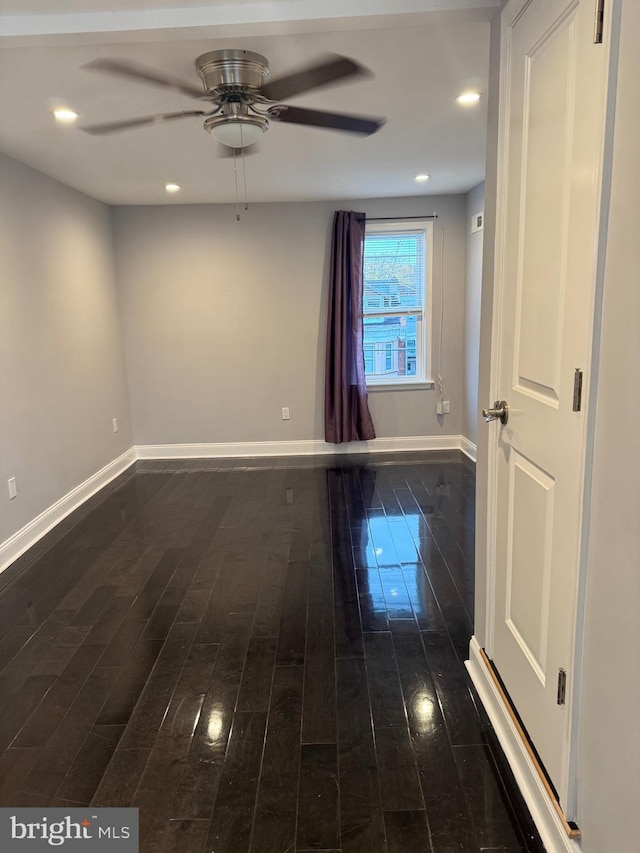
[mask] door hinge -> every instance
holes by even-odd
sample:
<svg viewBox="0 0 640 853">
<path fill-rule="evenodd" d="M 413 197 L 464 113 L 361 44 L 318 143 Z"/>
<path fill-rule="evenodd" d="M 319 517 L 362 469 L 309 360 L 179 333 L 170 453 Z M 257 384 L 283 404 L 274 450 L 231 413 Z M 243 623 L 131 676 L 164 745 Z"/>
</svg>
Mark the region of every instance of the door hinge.
<svg viewBox="0 0 640 853">
<path fill-rule="evenodd" d="M 566 697 L 566 686 L 567 674 L 564 669 L 560 668 L 558 673 L 557 694 L 557 705 L 564 705 Z"/>
<path fill-rule="evenodd" d="M 581 369 L 577 368 L 576 367 L 574 377 L 573 402 L 573 406 L 572 408 L 573 412 L 581 412 L 583 373 Z"/>
<path fill-rule="evenodd" d="M 594 33 L 593 40 L 593 44 L 601 44 L 603 41 L 604 8 L 604 0 L 596 0 L 595 7 Z"/>
</svg>

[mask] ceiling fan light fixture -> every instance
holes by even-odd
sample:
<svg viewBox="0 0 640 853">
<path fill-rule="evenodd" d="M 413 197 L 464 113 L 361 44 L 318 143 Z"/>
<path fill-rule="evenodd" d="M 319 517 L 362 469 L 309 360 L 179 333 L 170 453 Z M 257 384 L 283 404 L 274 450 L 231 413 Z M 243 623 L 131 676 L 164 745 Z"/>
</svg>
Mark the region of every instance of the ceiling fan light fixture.
<svg viewBox="0 0 640 853">
<path fill-rule="evenodd" d="M 215 139 L 222 144 L 232 148 L 246 148 L 258 141 L 269 126 L 268 120 L 260 116 L 253 116 L 239 115 L 233 116 L 217 115 L 208 118 L 204 124 L 205 129 L 210 132 Z"/>
<path fill-rule="evenodd" d="M 426 174 L 418 174 L 414 176 L 414 180 L 419 183 L 422 183 L 428 181 L 430 177 L 430 175 Z"/>
<path fill-rule="evenodd" d="M 166 192 L 171 193 L 177 193 L 181 189 L 180 185 L 177 184 L 173 182 L 170 182 L 165 185 L 165 188 Z"/>
</svg>

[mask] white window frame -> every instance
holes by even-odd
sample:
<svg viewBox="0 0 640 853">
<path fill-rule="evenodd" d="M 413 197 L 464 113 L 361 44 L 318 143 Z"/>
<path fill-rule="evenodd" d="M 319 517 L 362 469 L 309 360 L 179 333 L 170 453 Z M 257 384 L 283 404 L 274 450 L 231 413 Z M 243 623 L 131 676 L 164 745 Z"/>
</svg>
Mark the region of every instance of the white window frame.
<svg viewBox="0 0 640 853">
<path fill-rule="evenodd" d="M 416 365 L 417 371 L 415 376 L 384 376 L 375 378 L 366 377 L 367 389 L 374 390 L 433 388 L 431 349 L 432 339 L 433 250 L 433 220 L 415 218 L 396 221 L 371 222 L 366 224 L 366 234 L 390 234 L 397 232 L 415 231 L 425 233 L 425 271 L 423 302 L 422 308 L 382 308 L 365 311 L 363 305 L 363 317 L 372 316 L 403 316 L 419 315 L 416 327 Z"/>
</svg>

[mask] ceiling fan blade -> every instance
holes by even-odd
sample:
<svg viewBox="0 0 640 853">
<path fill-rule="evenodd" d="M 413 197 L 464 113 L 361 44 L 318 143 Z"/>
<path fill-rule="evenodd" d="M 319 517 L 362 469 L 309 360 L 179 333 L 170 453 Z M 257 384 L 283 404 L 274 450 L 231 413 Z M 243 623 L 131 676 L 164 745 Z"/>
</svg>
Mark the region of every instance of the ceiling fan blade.
<svg viewBox="0 0 640 853">
<path fill-rule="evenodd" d="M 295 95 L 345 79 L 352 76 L 368 76 L 372 73 L 351 59 L 337 55 L 332 55 L 323 61 L 283 76 L 265 84 L 260 88 L 260 94 L 270 100 L 278 101 L 285 100 Z"/>
<path fill-rule="evenodd" d="M 208 97 L 203 90 L 184 82 L 179 78 L 168 75 L 161 74 L 153 70 L 145 68 L 136 64 L 114 59 L 97 59 L 83 66 L 85 69 L 101 71 L 141 82 L 150 84 L 181 93 L 191 97 L 202 99 Z"/>
<path fill-rule="evenodd" d="M 279 106 L 269 111 L 270 117 L 278 121 L 344 131 L 366 135 L 372 134 L 379 130 L 386 120 L 338 113 L 332 113 L 291 106 Z"/>
<path fill-rule="evenodd" d="M 100 124 L 85 126 L 78 128 L 85 132 L 94 135 L 103 135 L 151 124 L 159 124 L 169 121 L 189 117 L 207 115 L 206 111 L 196 110 L 163 114 L 159 114 L 143 117 Z"/>
</svg>

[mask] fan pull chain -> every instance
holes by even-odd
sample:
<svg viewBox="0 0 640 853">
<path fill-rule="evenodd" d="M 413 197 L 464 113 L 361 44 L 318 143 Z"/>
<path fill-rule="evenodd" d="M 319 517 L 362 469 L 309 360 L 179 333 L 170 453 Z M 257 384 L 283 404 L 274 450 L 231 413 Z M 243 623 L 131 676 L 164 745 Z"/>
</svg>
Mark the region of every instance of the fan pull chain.
<svg viewBox="0 0 640 853">
<path fill-rule="evenodd" d="M 242 149 L 242 165 L 244 188 L 244 209 L 248 210 L 249 208 L 247 196 L 246 170 L 245 163 L 244 150 L 244 146 Z"/>
<path fill-rule="evenodd" d="M 240 221 L 241 218 L 239 210 L 238 180 L 237 171 L 237 157 L 236 150 L 234 147 L 233 151 L 234 173 L 235 186 L 236 204 L 236 220 Z"/>
<path fill-rule="evenodd" d="M 240 126 L 241 144 L 242 167 L 244 190 L 244 209 L 248 210 L 247 190 L 246 177 L 246 169 L 245 162 L 244 147 L 242 133 L 242 125 Z"/>
<path fill-rule="evenodd" d="M 244 189 L 244 209 L 248 210 L 247 192 L 246 177 L 246 171 L 244 149 L 242 124 L 240 124 L 241 151 L 242 163 L 242 169 Z"/>
</svg>

